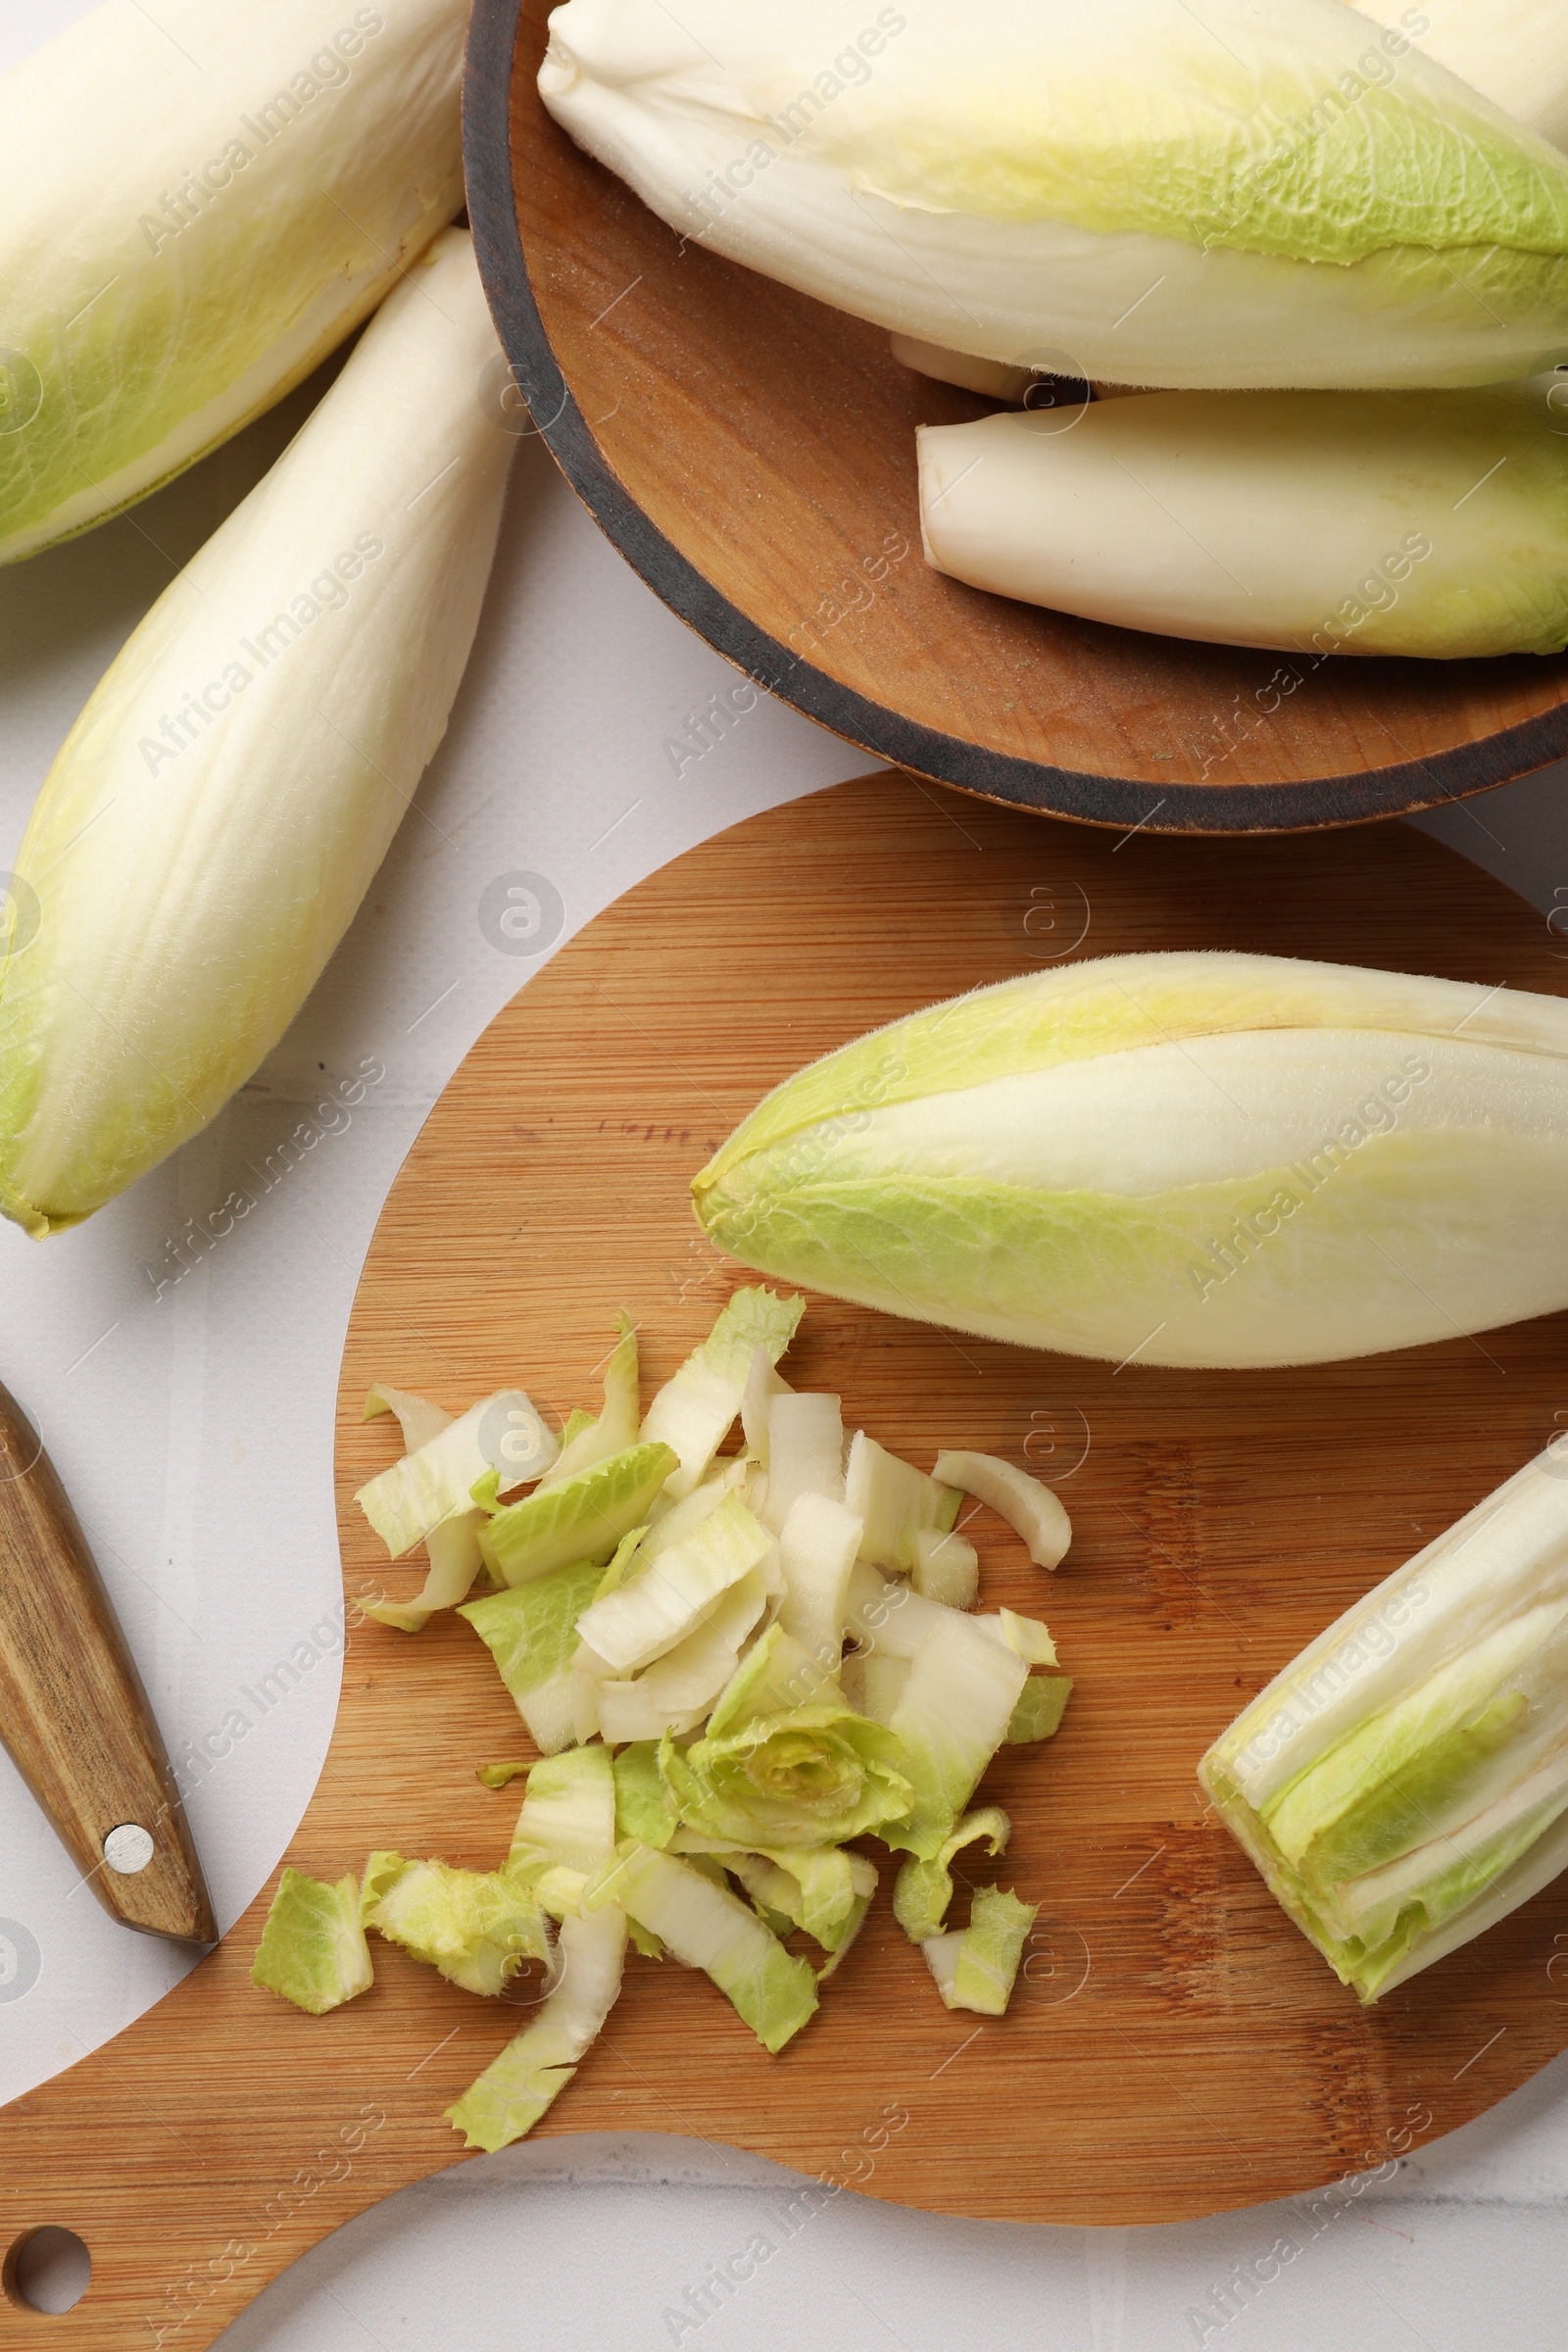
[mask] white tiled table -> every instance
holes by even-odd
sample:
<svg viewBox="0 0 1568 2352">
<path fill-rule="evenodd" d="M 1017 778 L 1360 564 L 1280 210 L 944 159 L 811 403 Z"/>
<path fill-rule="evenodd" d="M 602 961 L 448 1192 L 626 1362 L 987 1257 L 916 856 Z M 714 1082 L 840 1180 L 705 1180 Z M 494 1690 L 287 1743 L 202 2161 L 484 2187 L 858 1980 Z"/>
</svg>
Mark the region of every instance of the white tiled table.
<svg viewBox="0 0 1568 2352">
<path fill-rule="evenodd" d="M 662 744 L 731 673 L 644 590 L 584 516 L 537 441 L 522 442 L 490 604 L 449 738 L 351 935 L 286 1042 L 210 1132 L 85 1227 L 39 1248 L 0 1229 L 0 1377 L 28 1404 L 77 1503 L 174 1750 L 219 1725 L 277 1657 L 329 1621 L 340 1584 L 329 1477 L 332 1411 L 341 1342 L 361 1260 L 397 1166 L 454 1066 L 525 974 L 480 933 L 476 901 L 491 876 L 524 867 L 554 880 L 573 930 L 646 872 L 739 816 L 864 769 L 865 759 L 767 702 L 678 781 Z M 1358 2197 L 1142 2233 L 946 2223 L 845 2196 L 803 2226 L 783 2218 L 793 2182 L 771 2167 L 680 2139 L 598 2138 L 519 2147 L 390 2200 L 299 2264 L 223 2340 L 235 2352 L 351 2352 L 352 2346 L 617 2352 L 701 2340 L 705 2352 L 860 2352 L 874 2346 L 1154 2352 L 1224 2337 L 1227 2352 L 1360 2352 L 1390 2345 L 1552 2352 L 1567 2339 L 1568 2066 Z M 0 865 L 84 695 L 154 596 L 267 464 L 298 414 L 287 412 L 124 520 L 0 579 Z M 172 1948 L 117 1931 L 86 1894 L 3 1756 L 0 1760 L 0 1908 L 39 1948 L 36 1982 L 0 1987 L 0 2097 L 14 2096 L 111 2036 L 163 1993 L 182 1965 Z M 193 1824 L 224 1925 L 267 1880 L 305 1807 L 332 1730 L 339 1668 L 328 1637 L 316 1669 L 236 1744 L 192 1800 Z M 1563 772 L 1448 811 L 1431 826 L 1546 910 L 1568 879 Z M 168 1247 L 367 1054 L 387 1074 L 201 1267 L 159 1297 L 145 1269 L 166 1267 Z M 687 2291 L 760 2231 L 778 2244 L 754 2280 L 698 2325 Z M 14 0 L 0 23 L 0 68 L 86 10 L 82 0 Z M 1298 2250 L 1269 2284 L 1227 2295 L 1226 2279 L 1285 2238 Z"/>
</svg>

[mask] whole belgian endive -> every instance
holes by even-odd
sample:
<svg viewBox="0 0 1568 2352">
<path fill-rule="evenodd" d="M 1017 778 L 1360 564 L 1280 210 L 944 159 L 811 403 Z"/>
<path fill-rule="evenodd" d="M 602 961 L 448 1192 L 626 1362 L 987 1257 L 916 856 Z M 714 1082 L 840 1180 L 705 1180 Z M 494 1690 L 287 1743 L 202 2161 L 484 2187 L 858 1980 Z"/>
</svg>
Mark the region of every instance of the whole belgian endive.
<svg viewBox="0 0 1568 2352">
<path fill-rule="evenodd" d="M 480 376 L 499 352 L 466 233 L 446 231 L 378 313 L 335 383 L 274 467 L 166 591 L 96 689 L 47 777 L 17 859 L 9 957 L 0 978 L 0 1209 L 39 1236 L 86 1217 L 206 1123 L 279 1039 L 346 929 L 443 734 L 471 645 L 489 571 L 514 438 L 481 406 Z"/>
<path fill-rule="evenodd" d="M 922 0 L 919 7 L 829 0 L 572 0 L 555 11 L 539 85 L 547 107 L 581 145 L 625 179 L 678 233 L 901 335 L 1002 363 L 1170 389 L 1463 385 L 1522 376 L 1568 357 L 1568 158 L 1413 45 L 1408 30 L 1375 24 L 1339 0 Z"/>
<path fill-rule="evenodd" d="M 95 524 L 181 470 L 280 398 L 361 322 L 463 202 L 459 84 L 466 12 L 463 1 L 239 0 L 108 0 L 0 79 L 0 284 L 5 290 L 0 361 L 0 561 L 12 561 Z"/>
<path fill-rule="evenodd" d="M 917 431 L 922 528 L 927 562 L 968 585 L 1123 626 L 1193 639 L 1281 649 L 1312 660 L 1332 653 L 1450 659 L 1560 653 L 1568 641 L 1568 380 L 1551 374 L 1512 385 L 1441 392 L 1161 393 L 1093 402 L 1065 431 L 1060 414 L 1023 411 Z"/>
<path fill-rule="evenodd" d="M 763 1273 L 901 1314 L 1034 1347 L 1137 1363 L 1240 1367 L 1326 1361 L 1449 1338 L 1568 1306 L 1568 1003 L 1504 989 L 1266 956 L 1211 953 L 1110 956 L 1014 980 L 934 1006 L 834 1053 L 770 1094 L 694 1181 L 698 1217 L 713 1241 Z"/>
</svg>

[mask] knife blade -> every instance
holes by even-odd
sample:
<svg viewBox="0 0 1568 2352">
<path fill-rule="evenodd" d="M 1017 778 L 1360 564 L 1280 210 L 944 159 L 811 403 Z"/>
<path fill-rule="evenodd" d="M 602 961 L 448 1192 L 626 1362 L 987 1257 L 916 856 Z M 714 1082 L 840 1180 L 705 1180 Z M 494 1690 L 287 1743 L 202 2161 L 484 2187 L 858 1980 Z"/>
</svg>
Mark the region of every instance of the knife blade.
<svg viewBox="0 0 1568 2352">
<path fill-rule="evenodd" d="M 37 1434 L 10 1394 L 0 1386 L 0 1739 L 103 1908 L 125 1927 L 188 1943 L 211 1944 L 218 1938 L 211 1902 L 156 1719 L 82 1530 Z"/>
</svg>

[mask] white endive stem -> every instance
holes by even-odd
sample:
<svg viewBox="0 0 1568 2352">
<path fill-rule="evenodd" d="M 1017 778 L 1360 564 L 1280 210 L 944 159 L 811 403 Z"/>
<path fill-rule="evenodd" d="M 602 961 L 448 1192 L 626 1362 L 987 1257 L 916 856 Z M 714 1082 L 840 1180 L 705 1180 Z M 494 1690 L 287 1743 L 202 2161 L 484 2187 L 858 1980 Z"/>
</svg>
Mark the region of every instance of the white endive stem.
<svg viewBox="0 0 1568 2352">
<path fill-rule="evenodd" d="M 1331 653 L 1454 658 L 1559 652 L 1568 642 L 1568 374 L 1502 387 L 1445 393 L 1152 393 L 1068 410 L 1007 415 L 918 431 L 922 527 L 928 563 L 968 585 L 1099 620 L 1167 635 L 1290 651 L 1312 665 Z"/>
<path fill-rule="evenodd" d="M 1384 27 L 1408 32 L 1425 54 L 1445 66 L 1525 124 L 1560 146 L 1568 146 L 1568 13 L 1561 0 L 1423 0 L 1416 10 L 1405 0 L 1353 0 L 1359 11 Z M 1426 30 L 1414 30 L 1416 17 L 1426 20 Z"/>
<path fill-rule="evenodd" d="M 1407 29 L 1380 29 L 1336 0 L 1019 0 L 981 9 L 964 0 L 878 8 L 842 0 L 571 0 L 555 10 L 539 85 L 546 105 L 579 144 L 622 176 L 678 233 L 904 336 L 1005 365 L 1108 382 L 1180 388 L 1344 387 L 1479 383 L 1525 375 L 1568 356 L 1568 167 L 1563 157 L 1413 45 Z"/>
<path fill-rule="evenodd" d="M 463 204 L 459 86 L 466 11 L 462 0 L 382 0 L 373 8 L 337 0 L 108 0 L 0 79 L 0 281 L 6 290 L 0 371 L 0 562 L 28 555 L 141 498 L 275 402 L 371 312 L 399 274 Z"/>
<path fill-rule="evenodd" d="M 87 1216 L 207 1122 L 278 1040 L 347 928 L 442 735 L 468 655 L 490 567 L 514 439 L 481 404 L 481 375 L 499 352 L 467 235 L 448 230 L 385 304 L 321 404 L 273 468 L 159 600 L 93 694 L 47 779 L 17 860 L 10 957 L 0 982 L 0 1208 L 38 1236 Z"/>
</svg>

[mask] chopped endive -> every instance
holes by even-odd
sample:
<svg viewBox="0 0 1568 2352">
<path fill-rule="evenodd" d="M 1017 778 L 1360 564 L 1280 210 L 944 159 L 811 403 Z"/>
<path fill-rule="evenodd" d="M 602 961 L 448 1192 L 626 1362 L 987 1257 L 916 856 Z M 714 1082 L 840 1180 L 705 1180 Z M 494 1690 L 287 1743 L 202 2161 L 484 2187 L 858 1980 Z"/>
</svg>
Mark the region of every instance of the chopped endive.
<svg viewBox="0 0 1568 2352">
<path fill-rule="evenodd" d="M 784 1940 L 803 1923 L 798 1915 L 801 1904 L 801 1888 L 777 1865 L 758 1854 L 747 1854 L 737 1849 L 725 1849 L 725 1867 L 746 1892 L 763 1922 L 775 1936 Z M 682 1846 L 680 1833 L 671 1849 L 690 1854 L 692 1850 Z"/>
<path fill-rule="evenodd" d="M 862 1928 L 877 1883 L 877 1871 L 864 1857 L 833 1848 L 781 1850 L 776 1856 L 737 1855 L 728 1864 L 775 1934 L 785 1935 L 798 1926 L 815 1937 L 829 1957 L 816 1972 L 819 1984 L 835 1972 Z M 835 1869 L 812 1873 L 811 1865 L 847 1862 L 853 1871 L 845 1900 L 845 1884 Z M 808 1875 L 803 1882 L 797 1866 L 807 1866 Z"/>
<path fill-rule="evenodd" d="M 447 2113 L 447 2119 L 464 2133 L 466 2147 L 495 2151 L 525 2135 L 574 2075 L 575 2068 L 601 2031 L 619 1991 L 627 1934 L 626 1916 L 615 1904 L 607 1902 L 579 1917 L 570 1915 L 562 1922 L 560 1936 L 561 1977 L 536 2015 Z"/>
<path fill-rule="evenodd" d="M 958 0 L 870 12 L 850 0 L 686 0 L 676 17 L 658 0 L 572 0 L 554 11 L 539 85 L 545 104 L 577 142 L 625 180 L 677 233 L 887 329 L 1016 367 L 1054 346 L 1066 372 L 1109 382 L 1226 387 L 1462 384 L 1519 377 L 1562 355 L 1568 268 L 1568 162 L 1394 31 L 1381 33 L 1337 0 L 1030 0 L 980 12 Z"/>
<path fill-rule="evenodd" d="M 910 1660 L 874 1650 L 855 1653 L 844 1661 L 840 1677 L 847 1702 L 873 1721 L 890 1727 L 907 1682 Z"/>
<path fill-rule="evenodd" d="M 913 1659 L 928 1633 L 963 1613 L 917 1592 L 911 1583 L 886 1577 L 863 1560 L 857 1565 L 850 1583 L 848 1631 L 865 1652 L 904 1660 Z"/>
<path fill-rule="evenodd" d="M 459 98 L 465 13 L 456 0 L 385 0 L 378 10 L 324 10 L 319 0 L 270 0 L 259 11 L 230 0 L 168 0 L 155 11 L 122 5 L 94 7 L 0 78 L 0 272 L 7 288 L 6 363 L 14 385 L 0 434 L 0 563 L 14 561 L 94 525 L 167 482 L 281 398 L 366 318 L 463 202 Z"/>
<path fill-rule="evenodd" d="M 627 1842 L 590 1887 L 587 1900 L 617 1903 L 684 1965 L 705 1970 L 768 2051 L 777 2053 L 808 2020 L 817 2007 L 816 1980 L 808 1963 L 790 1954 L 748 1903 L 716 1885 L 692 1863 L 636 1842 Z"/>
<path fill-rule="evenodd" d="M 945 1534 L 953 1529 L 963 1497 L 890 1452 L 861 1431 L 852 1441 L 846 1471 L 844 1496 L 847 1508 L 862 1520 L 861 1557 L 873 1565 L 907 1572 L 914 1563 L 913 1538 L 922 1529 Z"/>
<path fill-rule="evenodd" d="M 703 1481 L 680 1500 L 671 1500 L 667 1487 L 662 1490 L 650 1511 L 650 1523 L 641 1554 L 644 1563 L 658 1556 L 662 1550 L 686 1542 L 707 1517 L 733 1494 L 751 1509 L 750 1496 L 754 1467 L 745 1456 L 716 1462 Z"/>
<path fill-rule="evenodd" d="M 896 1919 L 911 1941 L 922 1943 L 942 1931 L 953 1896 L 952 1864 L 957 1853 L 971 1843 L 986 1841 L 993 1859 L 1004 1850 L 1012 1830 L 1009 1816 L 999 1807 L 988 1807 L 963 1816 L 931 1859 L 912 1857 L 901 1866 L 895 1885 L 894 1905 Z"/>
<path fill-rule="evenodd" d="M 457 1613 L 468 1621 L 485 1643 L 532 1737 L 546 1755 L 567 1746 L 573 1739 L 570 1663 L 578 1645 L 576 1620 L 594 1596 L 603 1573 L 597 1562 L 585 1561 L 559 1568 L 524 1585 L 488 1595 L 460 1607 Z"/>
<path fill-rule="evenodd" d="M 777 1370 L 767 1348 L 760 1346 L 755 1348 L 742 1398 L 741 1414 L 747 1458 L 763 1474 L 767 1472 L 769 1457 L 769 1416 L 772 1398 L 795 1393 Z"/>
<path fill-rule="evenodd" d="M 1040 1621 L 1004 1608 L 994 1615 L 978 1615 L 973 1621 L 1033 1666 L 1055 1666 L 1058 1662 L 1054 1642 L 1047 1627 Z"/>
<path fill-rule="evenodd" d="M 623 1311 L 617 1319 L 617 1340 L 605 1367 L 603 1411 L 596 1417 L 583 1416 L 541 1480 L 542 1487 L 553 1485 L 636 1445 L 639 1436 L 640 1402 L 636 1329 Z"/>
<path fill-rule="evenodd" d="M 438 1436 L 453 1423 L 455 1416 L 430 1400 L 383 1382 L 374 1382 L 368 1391 L 361 1421 L 367 1422 L 390 1412 L 397 1419 L 406 1450 L 412 1453 Z"/>
<path fill-rule="evenodd" d="M 1061 965 L 930 1007 L 806 1068 L 765 1100 L 693 1183 L 700 1218 L 713 1242 L 765 1271 L 900 1315 L 1121 1363 L 1245 1367 L 1327 1361 L 1450 1338 L 1568 1305 L 1568 1005 L 1560 999 L 1481 985 L 1253 955 L 1202 952 L 1124 956 Z"/>
<path fill-rule="evenodd" d="M 14 930 L 0 985 L 0 1210 L 39 1237 L 86 1218 L 207 1123 L 280 1039 L 347 929 L 445 732 L 479 619 L 515 439 L 474 392 L 487 368 L 503 364 L 468 236 L 445 230 L 372 318 L 341 372 L 272 468 L 168 587 L 94 690 L 45 779 L 14 866 L 38 903 L 31 940 Z M 371 1056 L 346 1090 L 353 1102 L 383 1069 Z M 252 271 L 237 270 L 233 288 L 248 308 L 258 300 Z"/>
<path fill-rule="evenodd" d="M 925 1937 L 920 1948 L 945 2005 L 950 2009 L 957 2005 L 956 1998 L 956 1969 L 963 1942 L 963 1930 L 955 1930 Z"/>
<path fill-rule="evenodd" d="M 677 1461 L 668 1446 L 640 1443 L 495 1513 L 479 1531 L 481 1555 L 502 1584 L 514 1588 L 563 1566 L 586 1559 L 607 1563 L 624 1538 L 646 1522 L 650 1507 Z"/>
<path fill-rule="evenodd" d="M 787 1391 L 770 1398 L 767 1419 L 766 1494 L 760 1515 L 774 1534 L 779 1536 L 797 1499 L 808 1494 L 841 1501 L 844 1494 L 844 1436 L 839 1397 L 823 1393 Z"/>
<path fill-rule="evenodd" d="M 687 1540 L 648 1556 L 646 1545 L 625 1584 L 585 1609 L 577 1624 L 583 1640 L 620 1675 L 634 1673 L 696 1630 L 724 1592 L 758 1567 L 771 1548 L 772 1539 L 733 1493 L 717 1505 Z"/>
<path fill-rule="evenodd" d="M 761 1857 L 796 1890 L 781 1906 L 829 1953 L 841 1953 L 858 1932 L 878 1883 L 877 1869 L 866 1857 L 841 1848 L 784 1848 L 775 1849 Z"/>
<path fill-rule="evenodd" d="M 832 1702 L 795 1706 L 785 1711 L 748 1719 L 736 1730 L 715 1733 L 712 1727 L 683 1752 L 667 1738 L 661 1748 L 661 1768 L 682 1824 L 754 1850 L 836 1844 L 870 1831 L 890 1838 L 915 1797 L 914 1772 L 894 1733 Z M 775 1639 L 775 1627 L 758 1649 Z"/>
<path fill-rule="evenodd" d="M 598 1599 L 619 1589 L 629 1574 L 633 1565 L 642 1555 L 650 1538 L 650 1528 L 645 1527 L 631 1530 L 623 1537 L 611 1560 L 604 1569 L 592 1597 Z"/>
<path fill-rule="evenodd" d="M 805 1307 L 801 1298 L 781 1298 L 766 1290 L 741 1289 L 730 1298 L 705 1340 L 655 1396 L 643 1421 L 642 1438 L 673 1446 L 680 1464 L 667 1481 L 670 1494 L 679 1501 L 699 1484 L 740 1410 L 759 1348 L 775 1363 L 791 1342 Z"/>
<path fill-rule="evenodd" d="M 426 1536 L 425 1545 L 430 1564 L 424 1585 L 412 1601 L 401 1603 L 360 1597 L 362 1613 L 377 1622 L 407 1633 L 419 1633 L 432 1615 L 464 1600 L 482 1565 L 476 1536 L 482 1514 L 476 1508 L 443 1522 Z M 454 1417 L 428 1400 L 378 1382 L 368 1393 L 364 1415 L 366 1421 L 389 1410 L 397 1416 L 406 1448 L 413 1453 L 451 1426 Z"/>
<path fill-rule="evenodd" d="M 792 1504 L 779 1541 L 779 1557 L 786 1590 L 778 1615 L 779 1626 L 830 1671 L 837 1671 L 843 1648 L 850 1589 L 862 1536 L 862 1522 L 843 1504 L 819 1493 L 802 1492 Z"/>
<path fill-rule="evenodd" d="M 973 1895 L 969 1927 L 965 1931 L 927 1938 L 921 1947 L 947 2006 L 998 2017 L 1005 2012 L 1029 1933 L 1039 1908 L 1022 1903 L 1011 1890 L 982 1886 Z"/>
<path fill-rule="evenodd" d="M 321 2015 L 368 1990 L 373 1980 L 373 1968 L 362 1923 L 360 1882 L 351 1875 L 327 1885 L 290 1867 L 284 1867 L 250 1972 L 253 1984 L 277 1993 L 313 2015 Z"/>
<path fill-rule="evenodd" d="M 962 1611 L 972 1610 L 979 1592 L 979 1558 L 975 1546 L 956 1531 L 916 1530 L 913 1536 L 910 1580 L 914 1591 L 924 1597 Z"/>
<path fill-rule="evenodd" d="M 377 1849 L 368 1856 L 360 1884 L 360 1918 L 362 1926 L 369 1925 L 382 1897 L 410 1866 L 404 1856 L 394 1849 Z"/>
<path fill-rule="evenodd" d="M 355 1499 L 393 1557 L 400 1557 L 447 1521 L 472 1515 L 471 1490 L 488 1470 L 499 1472 L 501 1485 L 517 1485 L 537 1475 L 554 1457 L 557 1444 L 524 1391 L 503 1391 L 479 1401 L 356 1492 Z"/>
<path fill-rule="evenodd" d="M 601 1738 L 602 1730 L 599 1712 L 599 1691 L 605 1682 L 612 1677 L 612 1669 L 580 1638 L 573 1653 L 566 1684 L 572 1737 L 579 1744 Z"/>
<path fill-rule="evenodd" d="M 753 1646 L 714 1706 L 707 1726 L 710 1737 L 726 1738 L 753 1724 L 763 1722 L 800 1705 L 841 1705 L 844 1697 L 836 1675 L 817 1660 L 775 1622 Z"/>
<path fill-rule="evenodd" d="M 1032 1674 L 1024 1683 L 1013 1708 L 1004 1737 L 1005 1745 L 1033 1743 L 1054 1736 L 1059 1727 L 1073 1685 L 1073 1678 Z"/>
<path fill-rule="evenodd" d="M 616 1836 L 618 1840 L 630 1839 L 663 1849 L 677 1831 L 678 1816 L 660 1768 L 659 1741 L 633 1742 L 615 1752 L 613 1762 Z"/>
<path fill-rule="evenodd" d="M 1164 393 L 1093 404 L 1067 432 L 1052 415 L 1009 414 L 918 431 L 922 529 L 929 564 L 969 586 L 1132 629 L 1295 655 L 1272 683 L 1283 702 L 1328 655 L 1399 656 L 1451 660 L 1560 652 L 1568 641 L 1568 488 L 1564 481 L 1563 377 L 1549 373 L 1523 383 L 1465 391 Z"/>
<path fill-rule="evenodd" d="M 1029 1673 L 1024 1661 L 956 1612 L 927 1636 L 916 1653 L 890 1728 L 905 1755 L 917 1798 L 906 1820 L 882 1831 L 888 1842 L 928 1860 L 941 1851 L 993 1755 L 1005 1740 L 1013 1710 Z"/>
<path fill-rule="evenodd" d="M 368 1916 L 368 1924 L 465 1989 L 492 1997 L 500 1996 L 510 1977 L 527 1960 L 552 1957 L 548 1928 L 535 1893 L 525 1878 L 507 1872 L 479 1873 L 454 1868 L 438 1860 L 404 1863 L 389 1879 Z"/>
<path fill-rule="evenodd" d="M 599 1731 L 612 1743 L 652 1740 L 697 1728 L 739 1667 L 739 1647 L 766 1609 L 768 1597 L 760 1568 L 754 1568 L 722 1593 L 688 1635 L 661 1653 L 630 1682 L 608 1678 L 599 1681 L 596 1694 Z"/>
<path fill-rule="evenodd" d="M 540 1760 L 529 1772 L 526 1793 L 514 1835 L 508 1869 L 524 1870 L 537 1855 L 551 1866 L 581 1874 L 584 1880 L 604 1863 L 616 1843 L 616 1796 L 612 1759 L 608 1748 L 592 1744 Z"/>
<path fill-rule="evenodd" d="M 1425 55 L 1447 69 L 1522 123 L 1560 146 L 1568 145 L 1568 24 L 1559 0 L 1426 0 L 1415 10 L 1404 0 L 1353 0 L 1359 12 L 1394 33 L 1407 34 Z"/>
<path fill-rule="evenodd" d="M 760 1906 L 783 1917 L 790 1927 L 802 1928 L 830 1952 L 840 1951 L 857 1931 L 878 1883 L 877 1868 L 864 1856 L 841 1847 L 786 1847 L 768 1851 L 744 1849 L 729 1842 L 681 1828 L 670 1840 L 669 1851 L 686 1858 L 713 1856 L 738 1878 Z"/>
<path fill-rule="evenodd" d="M 1568 1482 L 1550 1453 L 1543 1454 L 1347 1612 L 1268 1686 L 1203 1757 L 1199 1778 L 1284 1908 L 1348 1985 L 1368 2003 L 1493 1925 L 1547 1883 L 1568 1861 Z"/>
<path fill-rule="evenodd" d="M 947 1450 L 938 1455 L 934 1476 L 986 1503 L 1023 1538 L 1033 1562 L 1044 1569 L 1055 1569 L 1071 1544 L 1071 1524 L 1064 1506 L 1050 1488 L 1004 1459 L 972 1451 Z"/>
</svg>

